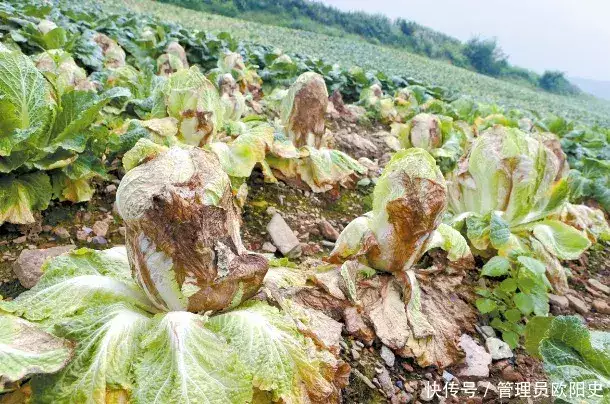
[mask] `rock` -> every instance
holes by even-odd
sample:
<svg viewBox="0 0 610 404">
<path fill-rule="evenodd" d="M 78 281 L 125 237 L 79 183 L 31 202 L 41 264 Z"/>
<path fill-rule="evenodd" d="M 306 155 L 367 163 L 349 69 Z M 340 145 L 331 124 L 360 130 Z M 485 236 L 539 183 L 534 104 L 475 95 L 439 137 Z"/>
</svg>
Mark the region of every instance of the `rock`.
<svg viewBox="0 0 610 404">
<path fill-rule="evenodd" d="M 584 301 L 577 297 L 572 295 L 567 295 L 567 299 L 569 302 L 570 307 L 580 314 L 583 315 L 587 314 L 590 310 L 590 307 Z"/>
<path fill-rule="evenodd" d="M 324 240 L 322 240 L 321 243 L 324 246 L 332 249 L 333 248 L 335 247 L 335 243 L 330 241 Z"/>
<path fill-rule="evenodd" d="M 58 256 L 74 249 L 75 245 L 68 245 L 64 246 L 59 246 L 46 249 L 28 250 L 23 250 L 13 265 L 13 269 L 22 286 L 29 289 L 36 285 L 42 275 L 41 267 L 47 259 Z"/>
<path fill-rule="evenodd" d="M 108 221 L 104 220 L 105 221 L 96 221 L 92 227 L 93 232 L 96 236 L 105 237 L 106 237 L 107 234 L 109 229 L 109 225 Z"/>
<path fill-rule="evenodd" d="M 265 242 L 262 246 L 262 250 L 265 252 L 274 253 L 278 250 L 277 249 L 273 244 L 269 242 Z"/>
<path fill-rule="evenodd" d="M 62 227 L 57 227 L 53 229 L 53 234 L 57 236 L 62 239 L 68 239 L 70 238 L 70 234 L 68 230 L 66 228 Z"/>
<path fill-rule="evenodd" d="M 27 236 L 23 235 L 25 236 L 21 236 L 14 239 L 11 241 L 15 244 L 22 244 L 26 242 L 27 240 Z"/>
<path fill-rule="evenodd" d="M 490 326 L 481 326 L 480 328 L 485 338 L 489 338 L 496 337 L 496 334 L 494 329 Z"/>
<path fill-rule="evenodd" d="M 116 192 L 117 188 L 118 187 L 114 184 L 110 184 L 105 188 L 105 192 L 109 194 L 112 194 Z"/>
<path fill-rule="evenodd" d="M 522 382 L 525 380 L 523 376 L 511 366 L 506 366 L 502 371 L 502 378 L 507 381 L 514 382 Z"/>
<path fill-rule="evenodd" d="M 359 354 L 358 350 L 352 348 L 351 351 L 351 355 L 354 360 L 359 360 L 360 358 L 360 352 Z"/>
<path fill-rule="evenodd" d="M 92 238 L 92 242 L 97 245 L 105 245 L 108 243 L 105 237 L 101 236 L 96 236 Z"/>
<path fill-rule="evenodd" d="M 610 286 L 605 285 L 598 281 L 598 280 L 592 278 L 588 280 L 589 285 L 594 289 L 605 294 L 610 294 Z"/>
<path fill-rule="evenodd" d="M 443 372 L 442 377 L 445 382 L 448 383 L 455 379 L 455 376 L 445 370 L 443 370 Z"/>
<path fill-rule="evenodd" d="M 425 402 L 429 402 L 433 400 L 436 394 L 436 391 L 432 388 L 432 383 L 426 383 L 419 396 L 420 400 L 424 401 Z"/>
<path fill-rule="evenodd" d="M 84 230 L 78 230 L 76 234 L 76 236 L 77 240 L 82 241 L 86 241 L 88 237 L 88 232 Z"/>
<path fill-rule="evenodd" d="M 569 307 L 569 303 L 568 299 L 564 296 L 561 296 L 552 294 L 548 294 L 549 299 L 549 303 L 554 306 L 563 310 L 567 309 Z"/>
<path fill-rule="evenodd" d="M 605 301 L 598 299 L 597 299 L 593 301 L 592 305 L 595 310 L 599 313 L 604 314 L 609 314 L 610 316 L 610 305 Z"/>
<path fill-rule="evenodd" d="M 322 236 L 327 240 L 329 240 L 333 242 L 337 241 L 337 240 L 339 236 L 339 232 L 326 220 L 324 219 L 319 222 L 318 223 L 318 227 Z"/>
<path fill-rule="evenodd" d="M 295 258 L 301 255 L 301 251 L 300 242 L 283 218 L 279 213 L 275 213 L 266 228 L 272 239 L 274 244 L 284 256 L 291 258 Z"/>
<path fill-rule="evenodd" d="M 488 338 L 486 341 L 486 346 L 489 353 L 490 353 L 493 360 L 497 360 L 509 358 L 513 357 L 513 354 L 508 344 L 501 340 L 497 338 Z"/>
<path fill-rule="evenodd" d="M 363 178 L 357 182 L 357 186 L 360 187 L 366 187 L 370 185 L 372 181 L 368 178 Z"/>
<path fill-rule="evenodd" d="M 379 382 L 382 389 L 388 398 L 394 395 L 394 385 L 387 369 L 386 368 L 382 368 L 381 372 L 378 372 L 377 378 Z"/>
<path fill-rule="evenodd" d="M 409 364 L 406 362 L 404 362 L 401 364 L 404 370 L 409 373 L 414 372 L 414 368 Z"/>
<path fill-rule="evenodd" d="M 383 359 L 386 365 L 390 368 L 394 366 L 395 360 L 395 355 L 392 351 L 391 349 L 384 345 L 383 344 L 380 353 L 381 358 Z"/>
<path fill-rule="evenodd" d="M 458 376 L 477 377 L 489 377 L 489 366 L 492 361 L 492 355 L 491 355 L 471 337 L 467 334 L 462 334 L 460 338 L 460 342 L 459 346 L 463 349 L 466 354 L 465 362 L 465 366 L 458 371 Z"/>
</svg>

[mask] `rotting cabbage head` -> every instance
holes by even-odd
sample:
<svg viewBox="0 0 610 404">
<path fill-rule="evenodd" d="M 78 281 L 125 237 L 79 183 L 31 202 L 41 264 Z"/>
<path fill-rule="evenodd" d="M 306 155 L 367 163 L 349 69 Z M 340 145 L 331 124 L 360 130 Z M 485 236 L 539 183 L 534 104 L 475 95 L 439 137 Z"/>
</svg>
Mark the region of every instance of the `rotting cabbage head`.
<svg viewBox="0 0 610 404">
<path fill-rule="evenodd" d="M 281 109 L 281 120 L 291 140 L 296 147 L 309 146 L 320 148 L 325 130 L 325 125 L 324 116 L 327 109 L 328 101 L 328 92 L 323 78 L 319 74 L 311 72 L 307 72 L 300 75 L 291 87 L 282 102 Z"/>
<path fill-rule="evenodd" d="M 447 204 L 447 191 L 445 181 L 432 156 L 423 149 L 412 148 L 397 152 L 385 168 L 375 187 L 373 205 L 373 210 L 366 215 L 351 222 L 342 232 L 330 257 L 331 262 L 340 263 L 346 260 L 360 257 L 365 259 L 365 263 L 376 270 L 392 272 L 400 272 L 408 269 L 425 253 L 427 246 L 432 240 L 432 236 L 440 223 Z"/>
<path fill-rule="evenodd" d="M 240 235 L 240 218 L 232 196 L 230 181 L 214 154 L 197 148 L 174 148 L 160 154 L 154 160 L 130 170 L 123 179 L 117 192 L 117 207 L 127 227 L 126 243 L 135 278 L 158 308 L 164 310 L 214 311 L 232 307 L 251 297 L 257 292 L 267 270 L 267 261 L 261 256 L 250 253 L 243 246 Z"/>
<path fill-rule="evenodd" d="M 157 72 L 161 75 L 169 75 L 183 69 L 188 69 L 189 65 L 186 57 L 186 53 L 183 47 L 176 41 L 169 43 L 166 49 L 166 53 L 162 54 L 157 60 Z"/>
<path fill-rule="evenodd" d="M 179 130 L 178 137 L 183 143 L 194 146 L 202 146 L 215 140 L 217 132 L 222 126 L 223 120 L 223 109 L 217 89 L 200 71 L 198 67 L 194 66 L 189 69 L 184 69 L 170 75 L 163 88 L 164 102 L 169 116 L 179 120 Z"/>
<path fill-rule="evenodd" d="M 530 254 L 544 262 L 547 267 L 548 277 L 557 293 L 563 293 L 567 288 L 567 278 L 558 259 L 575 259 L 591 245 L 585 233 L 552 217 L 562 211 L 567 202 L 568 190 L 565 174 L 566 170 L 565 160 L 548 138 L 527 134 L 518 129 L 496 126 L 483 132 L 474 142 L 468 154 L 458 163 L 458 167 L 448 175 L 449 207 L 454 216 L 451 222 L 458 228 L 465 222 L 465 230 L 471 244 L 480 254 L 490 256 L 496 249 L 500 255 L 508 255 L 515 252 L 525 255 Z"/>
<path fill-rule="evenodd" d="M 76 90 L 95 90 L 94 84 L 88 80 L 86 71 L 77 65 L 71 55 L 67 52 L 57 49 L 53 49 L 35 56 L 34 61 L 37 69 L 42 72 L 45 77 L 53 84 L 59 96 L 69 91 Z"/>
<path fill-rule="evenodd" d="M 98 32 L 96 32 L 92 38 L 95 43 L 101 48 L 104 59 L 104 67 L 116 68 L 127 65 L 125 60 L 126 56 L 125 52 L 118 43 L 106 35 Z"/>
</svg>

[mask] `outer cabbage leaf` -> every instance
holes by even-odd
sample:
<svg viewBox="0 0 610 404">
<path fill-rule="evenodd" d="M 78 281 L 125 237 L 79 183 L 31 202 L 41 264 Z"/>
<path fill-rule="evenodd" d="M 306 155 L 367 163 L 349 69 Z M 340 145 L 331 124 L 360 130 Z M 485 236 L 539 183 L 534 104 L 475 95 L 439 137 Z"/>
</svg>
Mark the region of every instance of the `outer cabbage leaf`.
<svg viewBox="0 0 610 404">
<path fill-rule="evenodd" d="M 17 52 L 0 52 L 0 117 L 0 156 L 9 156 L 12 150 L 19 145 L 18 149 L 25 149 L 24 142 L 36 144 L 47 131 L 54 114 L 55 103 L 52 101 L 50 87 L 44 77 L 36 68 L 30 58 Z"/>
<path fill-rule="evenodd" d="M 46 402 L 56 402 L 103 403 L 108 402 L 112 392 L 116 390 L 124 390 L 127 394 L 131 392 L 134 384 L 133 368 L 139 354 L 140 338 L 148 328 L 151 316 L 122 302 L 90 308 L 55 326 L 54 334 L 77 342 L 76 352 L 73 360 L 65 369 L 56 375 L 36 379 L 33 386 L 34 393 L 38 400 Z"/>
<path fill-rule="evenodd" d="M 59 96 L 73 90 L 95 90 L 94 84 L 88 80 L 86 71 L 77 65 L 72 57 L 68 52 L 58 49 L 54 49 L 35 56 L 34 61 L 38 70 L 40 70 L 43 74 L 53 85 Z"/>
<path fill-rule="evenodd" d="M 317 402 L 329 398 L 336 390 L 328 378 L 333 376 L 325 371 L 325 352 L 317 350 L 312 340 L 301 334 L 292 319 L 275 308 L 263 302 L 253 302 L 234 310 L 211 318 L 207 326 L 226 338 L 228 342 L 253 375 L 253 386 L 261 390 L 272 391 L 274 400 L 289 403 L 310 403 L 310 397 L 315 397 Z"/>
<path fill-rule="evenodd" d="M 585 250 L 590 247 L 591 243 L 588 239 L 585 234 L 566 224 L 555 220 L 547 220 L 537 223 L 533 227 L 533 234 L 544 246 L 551 254 L 561 259 L 569 260 L 578 259 Z"/>
<path fill-rule="evenodd" d="M 210 148 L 218 157 L 224 171 L 231 177 L 248 178 L 257 163 L 265 164 L 265 160 L 266 152 L 272 147 L 274 136 L 274 129 L 270 125 L 264 124 L 250 127 L 236 139 L 229 143 L 217 142 L 210 144 Z"/>
<path fill-rule="evenodd" d="M 151 312 L 156 312 L 143 293 L 131 278 L 131 272 L 124 247 L 117 247 L 102 251 L 86 249 L 80 249 L 47 261 L 42 267 L 43 275 L 38 284 L 30 290 L 25 292 L 12 301 L 0 302 L 0 309 L 19 315 L 31 321 L 41 321 L 51 324 L 60 322 L 78 311 L 89 307 L 117 302 L 124 302 Z"/>
<path fill-rule="evenodd" d="M 11 223 L 22 224 L 32 223 L 35 221 L 34 214 L 37 211 L 46 209 L 51 198 L 52 194 L 52 190 L 48 175 L 42 172 L 34 173 L 16 176 L 11 175 L 0 177 L 0 225 L 6 221 Z"/>
<path fill-rule="evenodd" d="M 68 363 L 72 356 L 72 346 L 68 341 L 49 334 L 33 324 L 14 316 L 0 313 L 0 393 L 2 393 L 6 383 L 15 382 L 29 375 L 36 373 L 53 373 L 59 371 Z"/>
<path fill-rule="evenodd" d="M 133 396 L 134 403 L 242 403 L 252 401 L 252 380 L 235 353 L 233 353 L 223 340 L 205 327 L 206 317 L 183 311 L 157 315 L 152 321 L 152 325 L 141 343 L 142 353 L 137 365 L 135 375 L 138 383 Z"/>
<path fill-rule="evenodd" d="M 44 150 L 48 152 L 53 152 L 59 147 L 77 152 L 83 152 L 90 137 L 89 127 L 98 117 L 99 113 L 105 105 L 117 98 L 128 97 L 132 94 L 126 88 L 116 87 L 98 95 L 89 91 L 72 91 L 63 95 L 61 99 L 61 110 L 55 120 L 52 131 L 52 136 L 49 140 L 48 145 Z"/>
<path fill-rule="evenodd" d="M 133 148 L 124 154 L 122 161 L 126 172 L 136 167 L 146 161 L 152 159 L 160 153 L 169 149 L 148 139 L 142 138 L 137 141 L 137 142 Z"/>
<path fill-rule="evenodd" d="M 458 263 L 472 267 L 474 266 L 474 257 L 473 257 L 467 242 L 460 232 L 447 224 L 441 223 L 433 233 L 429 244 L 427 248 L 428 251 L 434 248 L 440 248 L 447 252 L 447 257 L 451 262 Z"/>
<path fill-rule="evenodd" d="M 543 358 L 544 368 L 551 382 L 568 386 L 572 383 L 584 383 L 585 388 L 600 387 L 594 394 L 589 394 L 586 398 L 586 403 L 610 403 L 610 333 L 599 331 L 589 331 L 578 317 L 569 316 L 567 317 L 558 317 L 553 320 L 545 336 L 541 341 L 539 345 L 540 354 Z M 570 396 L 568 388 L 566 397 L 559 397 L 564 401 L 575 403 L 583 402 L 582 397 Z"/>
<path fill-rule="evenodd" d="M 53 172 L 52 177 L 53 190 L 54 196 L 60 199 L 61 201 L 68 200 L 72 202 L 80 202 L 89 201 L 95 192 L 94 188 L 89 184 L 89 180 L 97 177 L 104 179 L 108 177 L 104 167 L 99 159 L 91 153 L 79 154 L 76 160 L 60 170 Z"/>
</svg>

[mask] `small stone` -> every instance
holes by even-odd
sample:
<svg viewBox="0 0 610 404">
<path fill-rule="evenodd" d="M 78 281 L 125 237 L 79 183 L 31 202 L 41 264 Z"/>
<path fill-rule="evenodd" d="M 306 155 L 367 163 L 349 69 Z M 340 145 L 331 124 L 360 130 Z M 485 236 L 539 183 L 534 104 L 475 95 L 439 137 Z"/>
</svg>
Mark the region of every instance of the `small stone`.
<svg viewBox="0 0 610 404">
<path fill-rule="evenodd" d="M 273 243 L 285 257 L 295 258 L 301 255 L 301 249 L 300 242 L 283 218 L 279 213 L 275 213 L 266 228 L 273 241 Z"/>
<path fill-rule="evenodd" d="M 363 178 L 357 182 L 357 186 L 362 187 L 366 187 L 370 185 L 371 183 L 371 179 L 367 178 Z"/>
<path fill-rule="evenodd" d="M 276 208 L 272 206 L 268 206 L 270 207 L 267 207 L 266 212 L 269 216 L 273 216 L 278 212 Z"/>
<path fill-rule="evenodd" d="M 322 240 L 321 243 L 324 246 L 329 248 L 333 248 L 335 247 L 335 243 L 330 241 L 324 240 Z"/>
<path fill-rule="evenodd" d="M 27 241 L 27 237 L 25 235 L 14 239 L 11 241 L 15 244 L 22 244 L 26 242 Z"/>
<path fill-rule="evenodd" d="M 84 230 L 78 230 L 76 234 L 76 236 L 77 240 L 82 241 L 86 241 L 88 237 L 88 233 Z"/>
<path fill-rule="evenodd" d="M 410 373 L 414 371 L 414 369 L 411 365 L 406 362 L 403 362 L 401 365 L 405 371 Z"/>
<path fill-rule="evenodd" d="M 610 305 L 605 301 L 598 299 L 597 299 L 593 301 L 592 305 L 595 310 L 599 313 L 604 314 L 610 314 Z"/>
<path fill-rule="evenodd" d="M 364 344 L 362 342 L 358 341 L 354 341 L 354 345 L 360 348 L 360 349 L 364 348 Z"/>
<path fill-rule="evenodd" d="M 465 366 L 458 371 L 458 376 L 475 377 L 489 377 L 489 366 L 492 361 L 492 356 L 470 336 L 466 334 L 462 334 L 459 345 L 464 351 L 466 355 L 465 362 Z"/>
<path fill-rule="evenodd" d="M 522 382 L 525 380 L 523 376 L 511 366 L 506 366 L 502 371 L 502 378 L 507 381 L 514 382 Z"/>
<path fill-rule="evenodd" d="M 359 360 L 360 358 L 360 354 L 357 349 L 352 348 L 351 351 L 352 358 L 355 360 Z"/>
<path fill-rule="evenodd" d="M 425 402 L 429 402 L 433 400 L 436 394 L 436 392 L 433 387 L 431 383 L 426 383 L 419 396 L 420 400 L 424 401 Z"/>
<path fill-rule="evenodd" d="M 46 225 L 42 226 L 42 231 L 48 233 L 52 232 L 53 228 L 53 227 L 49 225 Z"/>
<path fill-rule="evenodd" d="M 443 372 L 442 377 L 445 382 L 448 383 L 455 379 L 455 376 L 454 376 L 450 373 L 445 370 L 443 370 Z"/>
<path fill-rule="evenodd" d="M 122 226 L 118 228 L 118 231 L 121 236 L 124 237 L 126 236 L 126 227 Z"/>
<path fill-rule="evenodd" d="M 265 252 L 274 253 L 278 250 L 277 249 L 273 244 L 269 242 L 265 242 L 262 246 L 262 250 Z"/>
<path fill-rule="evenodd" d="M 393 367 L 395 363 L 395 354 L 386 345 L 382 345 L 380 355 L 383 360 L 388 367 Z"/>
<path fill-rule="evenodd" d="M 508 344 L 505 342 L 497 338 L 488 338 L 486 341 L 486 346 L 489 353 L 490 353 L 493 360 L 498 360 L 513 357 L 513 354 Z"/>
<path fill-rule="evenodd" d="M 564 310 L 568 308 L 569 307 L 569 303 L 568 299 L 564 296 L 560 296 L 552 294 L 548 294 L 550 304 Z"/>
<path fill-rule="evenodd" d="M 593 288 L 598 291 L 606 294 L 610 294 L 610 286 L 605 285 L 593 278 L 592 278 L 588 280 L 589 285 Z"/>
<path fill-rule="evenodd" d="M 344 351 L 348 351 L 349 349 L 349 348 L 346 342 L 342 340 L 342 341 L 339 342 L 340 346 Z"/>
<path fill-rule="evenodd" d="M 395 394 L 394 393 L 394 385 L 387 369 L 383 368 L 381 372 L 379 372 L 377 378 L 380 384 L 382 389 L 388 398 Z"/>
<path fill-rule="evenodd" d="M 424 377 L 427 379 L 431 381 L 433 380 L 433 376 L 432 373 L 426 373 L 425 372 Z"/>
<path fill-rule="evenodd" d="M 66 228 L 62 227 L 55 227 L 57 228 L 53 229 L 53 234 L 60 238 L 61 239 L 68 239 L 70 238 L 70 234 L 68 230 Z"/>
<path fill-rule="evenodd" d="M 333 241 L 333 242 L 337 241 L 338 237 L 339 237 L 339 233 L 326 219 L 322 220 L 318 223 L 318 227 L 322 236 L 327 240 Z"/>
<path fill-rule="evenodd" d="M 590 312 L 590 308 L 584 301 L 577 297 L 572 295 L 567 295 L 567 299 L 569 302 L 570 307 L 580 314 L 584 315 Z"/>
<path fill-rule="evenodd" d="M 107 234 L 109 229 L 109 225 L 108 221 L 104 220 L 105 221 L 96 221 L 92 227 L 93 232 L 96 236 L 105 237 L 106 237 Z"/>
<path fill-rule="evenodd" d="M 13 269 L 22 286 L 29 289 L 35 286 L 38 282 L 42 274 L 41 268 L 44 262 L 49 258 L 58 256 L 74 249 L 75 245 L 68 245 L 64 246 L 59 246 L 46 249 L 30 250 L 25 250 L 21 252 L 18 258 L 13 265 Z"/>
<path fill-rule="evenodd" d="M 107 240 L 102 236 L 94 236 L 91 241 L 95 244 L 100 245 L 105 245 L 107 244 Z"/>
<path fill-rule="evenodd" d="M 115 193 L 117 189 L 117 186 L 114 184 L 109 184 L 105 189 L 106 193 L 111 194 Z"/>
<path fill-rule="evenodd" d="M 480 328 L 485 338 L 489 338 L 496 337 L 496 334 L 494 329 L 490 326 L 481 326 Z"/>
</svg>

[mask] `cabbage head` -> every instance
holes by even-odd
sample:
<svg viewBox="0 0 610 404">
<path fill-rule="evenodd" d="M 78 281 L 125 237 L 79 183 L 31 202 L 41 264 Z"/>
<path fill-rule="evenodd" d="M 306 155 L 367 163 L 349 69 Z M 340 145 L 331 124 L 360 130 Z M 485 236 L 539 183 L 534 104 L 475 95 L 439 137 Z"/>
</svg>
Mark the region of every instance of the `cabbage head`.
<svg viewBox="0 0 610 404">
<path fill-rule="evenodd" d="M 567 288 L 566 273 L 559 260 L 577 259 L 591 244 L 586 233 L 554 217 L 566 207 L 568 195 L 568 184 L 565 176 L 567 165 L 564 155 L 555 149 L 547 135 L 527 134 L 518 129 L 497 125 L 485 131 L 474 141 L 468 154 L 459 161 L 457 168 L 447 176 L 449 210 L 453 215 L 451 222 L 455 227 L 464 230 L 475 252 L 483 256 L 493 255 L 495 251 L 504 256 L 514 253 L 534 256 L 546 264 L 548 277 L 557 293 L 563 293 Z"/>
</svg>

